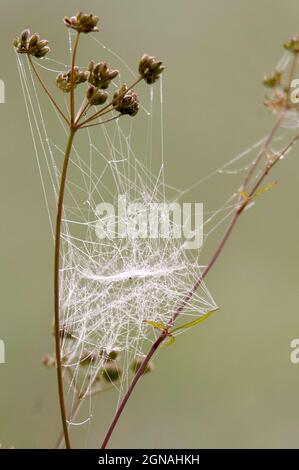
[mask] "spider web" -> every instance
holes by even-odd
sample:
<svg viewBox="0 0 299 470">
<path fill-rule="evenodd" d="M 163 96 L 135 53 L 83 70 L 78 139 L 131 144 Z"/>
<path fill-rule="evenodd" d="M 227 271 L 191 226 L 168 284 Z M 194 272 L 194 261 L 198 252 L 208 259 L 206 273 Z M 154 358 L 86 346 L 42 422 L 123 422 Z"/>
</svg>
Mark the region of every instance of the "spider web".
<svg viewBox="0 0 299 470">
<path fill-rule="evenodd" d="M 237 176 L 239 181 L 265 137 L 189 187 L 180 190 L 165 183 L 165 168 L 163 142 L 163 83 L 140 89 L 142 106 L 136 118 L 123 117 L 110 123 L 80 131 L 77 135 L 70 160 L 63 215 L 60 272 L 60 321 L 62 329 L 61 347 L 70 408 L 70 424 L 76 425 L 88 422 L 92 415 L 92 395 L 108 387 L 116 389 L 119 401 L 125 391 L 133 372 L 131 362 L 142 357 L 159 333 L 145 321 L 166 324 L 201 272 L 201 255 L 208 238 L 224 224 L 235 210 L 239 194 L 220 194 L 219 208 L 204 211 L 204 246 L 197 250 L 185 250 L 184 240 L 172 238 L 131 238 L 119 239 L 112 236 L 100 241 L 96 236 L 97 204 L 108 201 L 116 207 L 119 195 L 125 196 L 127 203 L 141 203 L 146 207 L 153 203 L 170 203 L 183 201 L 190 191 L 214 179 Z M 17 63 L 44 197 L 53 238 L 55 215 L 65 145 L 68 129 L 53 106 L 53 117 L 47 114 L 49 103 L 44 102 L 26 58 L 17 55 Z M 218 308 L 206 285 L 202 284 L 186 305 L 180 319 L 185 322 Z M 136 78 L 127 63 L 97 39 L 92 37 L 91 43 L 96 55 L 107 61 L 112 67 L 124 69 L 124 76 L 129 84 Z M 69 69 L 70 57 L 63 62 L 47 58 L 34 62 L 49 79 L 48 83 L 54 83 L 57 73 Z M 89 397 L 89 405 L 84 417 L 78 421 L 75 416 L 78 409 L 75 398 L 79 396 Z M 107 372 L 112 366 L 120 375 L 115 381 Z M 112 86 L 119 88 L 123 82 L 123 75 Z M 69 32 L 69 53 L 71 54 L 72 36 Z M 286 58 L 280 63 L 286 66 Z M 120 220 L 126 225 L 129 220 Z M 66 110 L 69 103 L 65 100 Z"/>
</svg>

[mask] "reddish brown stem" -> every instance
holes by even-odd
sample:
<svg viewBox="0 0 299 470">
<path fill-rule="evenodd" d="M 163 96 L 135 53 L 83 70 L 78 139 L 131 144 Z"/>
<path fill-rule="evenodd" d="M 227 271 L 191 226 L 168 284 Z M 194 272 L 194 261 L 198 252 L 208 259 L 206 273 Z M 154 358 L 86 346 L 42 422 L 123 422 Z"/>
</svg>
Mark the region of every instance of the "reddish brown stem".
<svg viewBox="0 0 299 470">
<path fill-rule="evenodd" d="M 237 207 L 229 224 L 220 242 L 211 259 L 201 275 L 198 278 L 188 293 L 182 300 L 180 305 L 173 315 L 166 328 L 172 326 L 175 321 L 206 277 L 212 268 L 222 252 L 239 218 L 246 206 L 243 204 Z M 160 334 L 145 357 L 140 368 L 134 376 L 130 385 L 119 406 L 107 431 L 100 449 L 105 449 L 124 409 L 137 383 L 142 376 L 149 362 L 158 349 L 161 344 L 167 336 L 167 329 L 165 329 Z M 258 154 L 245 178 L 247 185 L 249 182 L 257 165 L 256 161 L 260 162 L 275 134 L 283 117 L 283 113 L 279 117 Z M 298 133 L 270 166 L 266 164 L 265 169 L 249 195 L 252 197 L 277 161 L 279 160 L 280 156 L 285 154 L 296 142 L 299 138 Z M 243 187 L 245 182 L 244 180 Z"/>
</svg>

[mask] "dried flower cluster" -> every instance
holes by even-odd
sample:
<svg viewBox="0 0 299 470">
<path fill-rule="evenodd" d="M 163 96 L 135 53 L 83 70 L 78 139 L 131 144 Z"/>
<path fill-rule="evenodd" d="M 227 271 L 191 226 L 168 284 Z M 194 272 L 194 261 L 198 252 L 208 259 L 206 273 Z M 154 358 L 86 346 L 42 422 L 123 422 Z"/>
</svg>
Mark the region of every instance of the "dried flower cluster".
<svg viewBox="0 0 299 470">
<path fill-rule="evenodd" d="M 76 88 L 79 85 L 86 82 L 89 84 L 86 94 L 86 98 L 90 106 L 96 106 L 103 105 L 108 100 L 108 93 L 102 90 L 108 89 L 111 83 L 119 74 L 118 70 L 110 68 L 104 60 L 97 63 L 91 60 L 86 70 L 80 70 L 78 66 L 66 72 L 60 72 L 56 78 L 56 85 L 65 93 L 70 93 L 72 87 Z M 40 40 L 40 36 L 37 33 L 30 37 L 30 30 L 24 30 L 19 37 L 15 38 L 14 45 L 18 53 L 32 55 L 38 58 L 44 57 L 50 50 L 47 40 Z M 112 108 L 122 115 L 135 116 L 139 109 L 139 102 L 137 93 L 133 88 L 123 84 L 119 90 L 114 94 L 111 103 Z M 152 56 L 144 54 L 139 63 L 139 81 L 143 80 L 148 84 L 156 83 L 164 69 L 163 63 Z M 63 18 L 66 26 L 77 31 L 78 34 L 83 33 L 95 32 L 99 31 L 97 27 L 99 17 L 92 14 L 87 14 L 80 12 L 75 16 Z"/>
<path fill-rule="evenodd" d="M 299 53 L 299 35 L 297 34 L 296 34 L 287 41 L 284 44 L 284 48 L 290 52 L 297 54 Z"/>
<path fill-rule="evenodd" d="M 115 110 L 124 115 L 135 116 L 139 109 L 139 105 L 138 96 L 134 90 L 129 88 L 124 84 L 119 91 L 115 93 L 113 98 L 114 106 Z"/>
<path fill-rule="evenodd" d="M 56 78 L 56 83 L 59 88 L 65 93 L 69 93 L 71 89 L 72 76 L 72 72 L 70 69 L 68 72 L 64 73 L 63 72 L 59 73 L 57 77 Z M 73 70 L 73 81 L 74 87 L 75 87 L 80 84 L 86 82 L 88 79 L 88 72 L 82 71 L 78 68 L 80 67 L 75 66 Z"/>
<path fill-rule="evenodd" d="M 62 107 L 48 89 L 31 56 L 39 59 L 45 57 L 50 50 L 47 40 L 41 40 L 38 33 L 31 36 L 29 29 L 24 30 L 13 42 L 17 53 L 29 55 L 29 66 L 44 91 L 57 111 L 70 128 L 62 169 L 57 201 L 57 211 L 54 254 L 55 267 L 54 272 L 55 315 L 54 328 L 56 358 L 45 355 L 42 360 L 46 368 L 56 367 L 58 376 L 58 390 L 65 443 L 67 448 L 71 448 L 67 421 L 67 408 L 64 397 L 64 386 L 63 367 L 67 372 L 67 377 L 71 376 L 71 388 L 74 381 L 74 391 L 79 401 L 90 393 L 100 391 L 104 384 L 113 384 L 126 379 L 129 370 L 131 375 L 144 371 L 145 374 L 153 369 L 150 363 L 140 371 L 143 360 L 138 342 L 147 328 L 139 314 L 147 310 L 143 292 L 148 292 L 150 282 L 157 283 L 149 258 L 146 267 L 149 271 L 153 281 L 146 279 L 137 286 L 141 293 L 136 305 L 132 302 L 126 303 L 130 295 L 124 297 L 124 286 L 117 282 L 114 289 L 109 285 L 109 302 L 105 288 L 100 288 L 98 282 L 88 278 L 77 269 L 68 273 L 71 277 L 75 273 L 75 278 L 70 280 L 74 285 L 78 282 L 73 291 L 78 298 L 85 290 L 84 303 L 80 308 L 70 311 L 67 321 L 63 310 L 64 300 L 68 290 L 69 282 L 61 277 L 62 251 L 62 215 L 65 208 L 64 198 L 65 188 L 68 183 L 68 167 L 72 152 L 75 135 L 79 129 L 104 124 L 122 115 L 135 116 L 139 109 L 139 98 L 134 88 L 141 80 L 151 85 L 158 80 L 164 69 L 162 62 L 150 55 L 143 55 L 139 63 L 139 74 L 134 83 L 129 86 L 121 83 L 119 89 L 109 97 L 108 89 L 119 74 L 118 70 L 112 68 L 104 61 L 89 61 L 87 67 L 80 68 L 76 65 L 78 46 L 81 33 L 91 33 L 99 31 L 98 27 L 99 17 L 80 12 L 73 16 L 64 18 L 65 25 L 77 33 L 72 51 L 71 66 L 69 70 L 59 72 L 56 78 L 56 85 L 64 93 L 69 95 L 69 105 Z M 167 295 L 157 295 L 159 304 L 176 301 L 179 293 L 167 288 Z M 115 319 L 108 311 L 115 312 L 115 299 L 120 310 L 119 299 L 125 303 L 126 318 Z M 81 105 L 77 103 L 76 88 L 85 83 L 87 88 Z M 185 269 L 188 283 L 190 274 L 189 264 L 182 255 L 181 266 Z M 164 282 L 160 280 L 160 276 L 167 277 L 158 268 L 158 289 L 165 293 Z M 86 295 L 87 289 L 94 290 L 95 283 L 97 292 L 96 301 L 89 302 L 91 297 Z M 107 255 L 95 244 L 98 259 Z M 106 264 L 113 267 L 114 260 L 110 252 L 109 263 L 98 263 L 101 267 Z M 157 307 L 157 312 L 163 311 L 163 321 L 169 312 Z M 113 117 L 103 120 L 101 116 L 113 112 Z M 123 332 L 125 326 L 124 319 L 129 328 L 129 336 Z M 82 319 L 85 323 L 83 337 L 79 331 L 82 326 Z M 119 270 L 119 250 L 115 264 Z M 108 102 L 100 111 L 92 108 L 103 105 Z M 107 301 L 106 316 L 101 314 Z M 171 273 L 174 255 L 171 248 Z M 133 353 L 128 361 L 128 348 Z M 130 282 L 127 288 L 129 292 L 133 287 Z M 72 264 L 73 249 L 69 251 Z M 120 324 L 121 328 L 114 334 L 114 330 Z M 134 249 L 134 263 L 138 258 Z M 157 263 L 156 257 L 153 253 L 153 263 Z M 183 270 L 179 269 L 180 281 Z M 166 255 L 163 250 L 163 264 Z M 102 303 L 99 309 L 97 303 Z M 130 254 L 130 247 L 126 248 Z M 130 311 L 134 313 L 131 318 Z"/>
<path fill-rule="evenodd" d="M 40 39 L 40 34 L 36 33 L 31 36 L 30 29 L 25 29 L 19 36 L 15 38 L 14 42 L 14 46 L 16 47 L 18 53 L 22 54 L 26 54 L 34 56 L 38 58 L 43 58 L 51 50 L 48 46 L 49 41 Z"/>
<path fill-rule="evenodd" d="M 101 62 L 97 64 L 93 61 L 91 61 L 88 67 L 89 77 L 88 81 L 97 88 L 106 89 L 108 88 L 112 80 L 118 76 L 119 72 L 118 70 L 109 69 L 106 62 Z"/>
<path fill-rule="evenodd" d="M 77 32 L 82 33 L 97 32 L 100 30 L 97 28 L 98 20 L 99 22 L 99 17 L 92 14 L 87 14 L 80 12 L 78 12 L 76 16 L 72 16 L 71 18 L 65 17 L 64 18 L 64 22 L 66 26 L 77 31 Z"/>
<path fill-rule="evenodd" d="M 144 54 L 141 59 L 140 61 L 139 68 L 139 72 L 142 77 L 146 82 L 146 83 L 151 84 L 155 83 L 159 78 L 160 74 L 163 72 L 165 67 L 162 64 L 162 62 L 157 60 L 154 56 L 150 56 L 146 54 Z"/>
<path fill-rule="evenodd" d="M 276 113 L 283 111 L 299 111 L 299 105 L 291 99 L 292 95 L 292 76 L 288 77 L 284 79 L 284 70 L 276 70 L 264 77 L 263 82 L 264 86 L 269 90 L 266 94 L 264 103 L 269 110 Z M 284 48 L 293 55 L 293 63 L 296 67 L 299 51 L 299 35 L 295 35 L 286 42 L 284 44 Z"/>
</svg>

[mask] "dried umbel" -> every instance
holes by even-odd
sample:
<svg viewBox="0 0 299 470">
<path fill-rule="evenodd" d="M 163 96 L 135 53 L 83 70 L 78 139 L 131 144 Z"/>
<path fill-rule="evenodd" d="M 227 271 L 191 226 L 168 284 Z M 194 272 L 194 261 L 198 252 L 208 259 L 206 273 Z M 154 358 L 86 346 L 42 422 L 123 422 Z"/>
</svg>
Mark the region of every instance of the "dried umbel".
<svg viewBox="0 0 299 470">
<path fill-rule="evenodd" d="M 297 34 L 296 34 L 287 41 L 284 44 L 284 48 L 290 52 L 297 54 L 299 53 L 299 35 Z"/>
<path fill-rule="evenodd" d="M 63 73 L 64 72 L 59 73 L 57 77 L 56 78 L 56 83 L 57 85 L 63 92 L 68 93 L 70 92 L 72 84 L 72 74 L 71 69 L 69 72 Z M 88 72 L 79 70 L 79 67 L 75 66 L 73 70 L 73 79 L 74 87 L 75 87 L 79 84 L 86 82 L 88 80 L 89 74 Z"/>
<path fill-rule="evenodd" d="M 43 58 L 51 50 L 48 46 L 49 43 L 48 40 L 40 40 L 40 36 L 37 32 L 31 36 L 30 29 L 25 29 L 20 35 L 20 36 L 15 38 L 14 42 L 14 46 L 18 53 L 31 55 L 37 58 Z"/>
<path fill-rule="evenodd" d="M 77 32 L 82 33 L 97 32 L 100 30 L 97 28 L 98 20 L 99 22 L 99 17 L 92 14 L 87 14 L 80 12 L 78 12 L 76 16 L 75 16 L 70 17 L 72 18 L 64 17 L 64 22 L 66 26 L 77 31 Z"/>
<path fill-rule="evenodd" d="M 287 77 L 285 72 L 286 68 L 281 66 L 281 65 L 270 74 L 264 77 L 263 82 L 264 86 L 269 89 L 265 97 L 264 103 L 269 110 L 274 113 L 283 112 L 285 117 L 291 119 L 289 122 L 293 121 L 297 119 L 296 115 L 299 111 L 298 100 L 298 96 L 293 97 L 296 90 L 292 91 L 292 83 L 296 68 L 299 49 L 299 35 L 295 35 L 282 45 L 290 52 L 293 53 L 292 64 L 289 75 Z"/>
<path fill-rule="evenodd" d="M 284 110 L 285 110 L 289 107 L 289 103 L 288 94 L 282 89 L 273 89 L 273 90 L 271 94 L 266 96 L 264 102 L 265 106 L 271 111 L 274 112 L 278 112 Z"/>
<path fill-rule="evenodd" d="M 264 77 L 263 82 L 264 86 L 271 88 L 278 86 L 281 84 L 282 73 L 279 71 L 275 70 L 275 71 L 271 73 L 271 74 Z"/>
<path fill-rule="evenodd" d="M 113 99 L 114 109 L 123 115 L 127 115 L 134 116 L 136 115 L 139 109 L 139 105 L 138 96 L 136 92 L 132 89 L 128 89 L 128 87 L 124 84 L 119 91 L 115 93 Z"/>
<path fill-rule="evenodd" d="M 159 78 L 159 75 L 163 72 L 165 68 L 162 64 L 162 62 L 157 60 L 154 56 L 150 56 L 146 54 L 144 54 L 141 59 L 139 65 L 139 72 L 141 76 L 146 82 L 146 83 L 151 84 L 155 83 Z"/>
<path fill-rule="evenodd" d="M 118 70 L 109 69 L 106 62 L 101 62 L 97 64 L 93 61 L 91 61 L 88 67 L 89 73 L 89 82 L 93 85 L 98 88 L 104 89 L 108 88 L 112 80 L 118 76 L 119 72 Z"/>
<path fill-rule="evenodd" d="M 42 360 L 42 364 L 47 368 L 52 368 L 56 366 L 56 362 L 54 358 L 48 354 L 47 354 L 43 356 Z"/>
<path fill-rule="evenodd" d="M 116 364 L 112 364 L 106 366 L 102 373 L 104 380 L 109 383 L 113 382 L 112 383 L 119 381 L 122 375 L 122 369 Z"/>
</svg>

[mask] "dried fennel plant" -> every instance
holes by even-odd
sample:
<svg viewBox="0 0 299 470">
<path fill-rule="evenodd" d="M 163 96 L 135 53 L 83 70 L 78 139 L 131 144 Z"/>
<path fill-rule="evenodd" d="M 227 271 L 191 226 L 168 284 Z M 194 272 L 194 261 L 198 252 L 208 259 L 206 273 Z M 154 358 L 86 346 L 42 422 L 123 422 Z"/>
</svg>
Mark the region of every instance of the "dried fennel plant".
<svg viewBox="0 0 299 470">
<path fill-rule="evenodd" d="M 124 116 L 136 116 L 140 106 L 135 87 L 141 80 L 151 85 L 157 81 L 164 69 L 162 62 L 149 55 L 144 55 L 140 60 L 137 79 L 129 86 L 123 84 L 110 98 L 107 90 L 119 74 L 118 70 L 110 69 L 106 62 L 91 62 L 84 70 L 77 65 L 77 53 L 81 36 L 98 31 L 98 16 L 80 13 L 70 18 L 64 18 L 65 25 L 76 32 L 69 71 L 59 73 L 56 79 L 57 87 L 69 98 L 67 110 L 63 109 L 49 91 L 37 69 L 34 58 L 41 59 L 49 53 L 48 41 L 40 39 L 38 34 L 31 35 L 29 30 L 24 30 L 14 43 L 17 53 L 26 55 L 33 74 L 48 97 L 63 122 L 68 126 L 68 137 L 60 179 L 56 216 L 54 281 L 55 303 L 55 333 L 56 359 L 44 358 L 45 366 L 56 366 L 63 433 L 58 446 L 64 437 L 66 447 L 71 448 L 69 425 L 84 399 L 102 391 L 102 380 L 108 386 L 118 381 L 122 373 L 118 360 L 123 346 L 119 331 L 114 335 L 112 327 L 122 328 L 112 316 L 118 310 L 128 317 L 128 326 L 131 330 L 128 342 L 133 342 L 136 349 L 134 336 L 146 338 L 143 328 L 150 328 L 158 333 L 147 354 L 135 356 L 128 366 L 132 372 L 131 380 L 120 402 L 101 446 L 105 449 L 125 406 L 140 378 L 152 368 L 151 360 L 162 344 L 172 344 L 177 334 L 196 325 L 209 317 L 218 307 L 206 298 L 205 308 L 197 309 L 201 315 L 192 320 L 175 327 L 175 322 L 187 310 L 196 309 L 196 296 L 199 289 L 204 288 L 204 280 L 220 255 L 243 211 L 260 195 L 273 185 L 261 186 L 271 170 L 290 150 L 299 138 L 299 134 L 293 136 L 285 147 L 278 152 L 271 151 L 271 144 L 279 128 L 288 121 L 297 119 L 299 108 L 291 99 L 291 84 L 295 73 L 299 50 L 299 37 L 294 37 L 284 45 L 292 57 L 292 63 L 287 77 L 287 61 L 263 81 L 268 90 L 265 102 L 266 106 L 277 115 L 275 123 L 249 167 L 243 180 L 230 222 L 210 261 L 201 273 L 198 266 L 194 279 L 189 275 L 191 267 L 174 243 L 163 247 L 166 267 L 161 267 L 159 253 L 153 257 L 157 246 L 150 250 L 144 243 L 133 247 L 134 254 L 140 266 L 121 270 L 117 258 L 115 266 L 120 270 L 104 276 L 97 274 L 96 267 L 101 263 L 110 263 L 109 250 L 104 257 L 97 256 L 92 270 L 85 262 L 80 251 L 76 252 L 76 262 L 80 267 L 70 282 L 61 269 L 61 248 L 65 193 L 68 183 L 68 169 L 77 133 L 82 130 L 107 124 Z M 64 381 L 69 377 L 71 385 L 74 381 L 71 367 L 76 360 L 76 380 L 80 379 L 81 371 L 88 366 L 92 372 L 86 385 L 86 374 L 82 372 L 81 385 L 75 388 L 76 402 L 68 416 L 64 390 Z M 63 295 L 72 297 L 73 293 L 62 292 L 64 285 L 79 293 L 74 302 L 69 302 L 66 315 L 61 315 Z M 113 295 L 113 310 L 107 309 L 106 325 L 97 319 L 101 314 L 100 308 L 106 309 L 106 295 Z M 96 351 L 91 346 L 91 337 L 96 343 L 104 327 L 110 331 L 104 342 Z M 138 286 L 139 299 L 132 303 L 132 292 L 131 283 L 140 278 L 145 279 L 144 284 Z M 177 292 L 171 291 L 163 279 L 172 275 L 177 282 Z M 83 101 L 77 106 L 77 91 L 84 83 L 87 87 Z M 105 291 L 107 283 L 113 282 L 115 291 Z M 153 287 L 153 294 L 146 303 L 145 294 Z M 123 303 L 129 311 L 121 311 L 122 297 L 127 297 Z M 173 305 L 172 310 L 160 315 L 162 309 Z M 152 261 L 145 267 L 144 252 Z M 104 285 L 103 299 L 96 291 Z M 82 286 L 82 278 L 89 281 L 90 287 Z M 89 306 L 87 313 L 83 312 L 85 304 Z"/>
<path fill-rule="evenodd" d="M 133 89 L 139 82 L 144 81 L 148 84 L 155 83 L 164 69 L 162 63 L 151 56 L 145 54 L 141 59 L 139 65 L 139 78 L 129 86 L 123 85 L 110 100 L 107 90 L 112 80 L 118 76 L 119 72 L 109 68 L 106 62 L 95 63 L 91 61 L 86 71 L 81 70 L 76 64 L 77 51 L 81 35 L 100 31 L 97 26 L 100 17 L 79 12 L 76 16 L 69 18 L 65 17 L 64 22 L 66 26 L 76 31 L 75 44 L 73 50 L 71 68 L 67 73 L 60 72 L 56 79 L 57 85 L 64 93 L 68 93 L 70 97 L 69 114 L 65 114 L 50 93 L 39 74 L 32 58 L 44 58 L 50 50 L 47 40 L 41 40 L 38 33 L 31 35 L 28 29 L 24 30 L 14 41 L 14 45 L 18 53 L 27 55 L 34 74 L 54 106 L 69 128 L 69 134 L 65 152 L 57 205 L 55 244 L 54 288 L 55 294 L 55 328 L 56 362 L 61 413 L 66 447 L 70 449 L 70 440 L 68 430 L 66 406 L 64 396 L 61 347 L 60 341 L 67 333 L 60 324 L 60 281 L 59 277 L 60 263 L 61 230 L 65 189 L 67 182 L 67 172 L 75 135 L 79 130 L 104 124 L 111 120 L 118 119 L 121 115 L 135 116 L 139 108 L 138 95 Z M 86 82 L 88 86 L 83 102 L 77 111 L 75 104 L 75 90 L 77 86 Z M 110 380 L 115 380 L 118 375 L 117 368 L 114 372 L 111 368 L 104 372 Z M 112 112 L 117 111 L 116 116 L 98 123 L 99 118 Z M 116 350 L 107 354 L 107 361 L 114 359 L 117 354 Z M 91 361 L 89 354 L 81 362 Z M 51 366 L 51 361 L 45 357 L 45 363 Z M 98 111 L 92 113 L 93 107 L 100 107 Z"/>
</svg>

